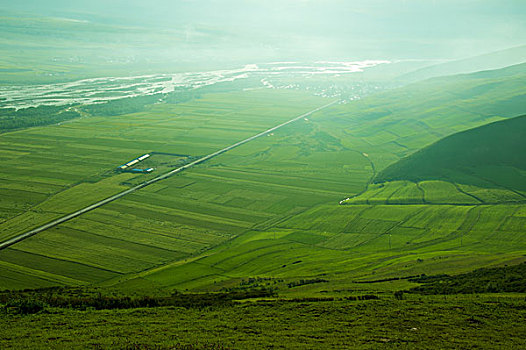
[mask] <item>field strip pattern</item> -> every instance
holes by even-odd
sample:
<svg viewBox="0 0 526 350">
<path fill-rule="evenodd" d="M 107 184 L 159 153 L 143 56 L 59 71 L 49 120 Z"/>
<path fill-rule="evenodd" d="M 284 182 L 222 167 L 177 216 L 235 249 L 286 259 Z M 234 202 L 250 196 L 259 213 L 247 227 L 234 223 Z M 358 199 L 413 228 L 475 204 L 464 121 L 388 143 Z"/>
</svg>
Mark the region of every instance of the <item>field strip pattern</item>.
<svg viewBox="0 0 526 350">
<path fill-rule="evenodd" d="M 332 102 L 324 105 L 264 131 L 201 158 L 176 169 L 140 184 L 127 190 L 123 191 L 91 205 L 41 226 L 22 234 L 0 243 L 0 251 L 38 233 L 65 222 L 92 210 L 98 208 L 118 199 L 123 197 L 140 189 L 165 179 L 192 167 L 202 163 L 217 156 L 258 138 L 267 135 L 280 128 L 303 118 L 305 118 L 316 112 L 334 105 L 337 101 Z"/>
</svg>

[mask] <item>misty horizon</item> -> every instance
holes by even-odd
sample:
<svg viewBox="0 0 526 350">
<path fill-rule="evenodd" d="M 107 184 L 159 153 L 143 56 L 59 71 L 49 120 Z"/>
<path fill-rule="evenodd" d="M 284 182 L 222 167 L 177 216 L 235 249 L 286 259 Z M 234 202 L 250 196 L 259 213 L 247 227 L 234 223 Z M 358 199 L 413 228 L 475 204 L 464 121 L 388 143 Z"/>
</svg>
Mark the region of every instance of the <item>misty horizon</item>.
<svg viewBox="0 0 526 350">
<path fill-rule="evenodd" d="M 462 1 L 423 1 L 409 0 L 387 1 L 318 1 L 298 0 L 258 2 L 254 1 L 165 1 L 113 1 L 109 3 L 97 0 L 88 2 L 55 0 L 46 2 L 26 0 L 15 2 L 2 1 L 0 8 L 5 16 L 18 15 L 36 20 L 24 29 L 15 24 L 15 31 L 23 30 L 25 35 L 36 35 L 42 24 L 37 18 L 49 18 L 59 21 L 45 30 L 60 40 L 50 43 L 71 54 L 83 52 L 67 46 L 62 41 L 87 46 L 92 50 L 104 50 L 105 45 L 117 45 L 122 51 L 105 54 L 116 57 L 135 56 L 152 61 L 176 59 L 187 60 L 190 55 L 194 61 L 215 59 L 223 63 L 291 60 L 314 61 L 318 60 L 413 59 L 459 59 L 523 45 L 526 34 L 526 21 L 523 15 L 526 10 L 524 1 Z M 93 32 L 93 38 L 82 37 L 73 33 L 76 29 Z M 17 47 L 21 43 L 14 43 L 5 38 L 10 46 Z M 70 30 L 57 33 L 63 24 Z"/>
</svg>

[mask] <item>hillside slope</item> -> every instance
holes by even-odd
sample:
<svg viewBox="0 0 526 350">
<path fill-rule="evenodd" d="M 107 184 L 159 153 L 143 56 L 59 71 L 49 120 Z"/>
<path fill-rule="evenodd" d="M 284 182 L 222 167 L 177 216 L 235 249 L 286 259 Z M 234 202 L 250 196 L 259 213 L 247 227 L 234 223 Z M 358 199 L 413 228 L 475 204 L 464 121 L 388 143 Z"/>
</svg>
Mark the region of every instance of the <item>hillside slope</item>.
<svg viewBox="0 0 526 350">
<path fill-rule="evenodd" d="M 500 120 L 525 114 L 526 96 L 524 89 L 526 78 L 526 63 L 497 70 L 429 79 L 397 89 L 387 91 L 347 104 L 338 105 L 325 112 L 319 126 L 332 136 L 342 140 L 343 145 L 358 152 L 374 165 L 374 172 L 379 172 L 403 158 L 449 135 Z"/>
<path fill-rule="evenodd" d="M 449 136 L 409 156 L 404 158 L 380 172 L 375 179 L 376 183 L 388 181 L 401 180 L 417 181 L 428 180 L 443 180 L 489 188 L 502 187 L 526 192 L 526 137 L 526 115 L 522 116 L 495 122 Z"/>
</svg>

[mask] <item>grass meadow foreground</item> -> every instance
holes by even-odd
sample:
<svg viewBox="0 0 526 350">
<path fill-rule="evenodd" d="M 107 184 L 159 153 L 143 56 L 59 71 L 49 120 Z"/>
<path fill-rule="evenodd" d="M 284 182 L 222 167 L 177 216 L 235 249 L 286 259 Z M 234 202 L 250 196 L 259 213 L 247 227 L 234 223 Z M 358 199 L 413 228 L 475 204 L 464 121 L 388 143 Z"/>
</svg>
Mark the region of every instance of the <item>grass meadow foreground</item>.
<svg viewBox="0 0 526 350">
<path fill-rule="evenodd" d="M 110 348 L 133 349 L 254 349 L 258 348 L 293 349 L 390 349 L 395 348 L 418 349 L 518 349 L 526 346 L 525 332 L 526 302 L 523 296 L 505 295 L 495 295 L 457 296 L 411 296 L 404 300 L 385 299 L 362 301 L 269 301 L 247 302 L 226 306 L 195 308 L 167 307 L 119 310 L 83 311 L 55 309 L 34 315 L 0 315 L 0 345 L 3 349 L 18 348 L 45 349 L 105 349 Z"/>
</svg>

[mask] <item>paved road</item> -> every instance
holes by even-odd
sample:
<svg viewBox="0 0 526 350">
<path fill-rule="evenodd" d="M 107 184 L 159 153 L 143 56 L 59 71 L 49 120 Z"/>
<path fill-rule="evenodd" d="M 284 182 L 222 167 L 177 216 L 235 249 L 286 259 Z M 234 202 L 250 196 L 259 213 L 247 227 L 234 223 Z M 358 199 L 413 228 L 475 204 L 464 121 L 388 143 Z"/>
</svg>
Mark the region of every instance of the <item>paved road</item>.
<svg viewBox="0 0 526 350">
<path fill-rule="evenodd" d="M 308 116 L 318 111 L 328 107 L 339 101 L 335 101 L 328 104 L 324 105 L 276 126 L 260 133 L 210 154 L 190 163 L 154 178 L 136 186 L 81 209 L 58 219 L 19 235 L 0 243 L 0 250 L 4 249 L 23 240 L 43 231 L 50 228 L 65 222 L 122 197 L 154 183 L 160 181 L 219 155 L 260 137 L 268 134 L 286 125 Z"/>
</svg>

